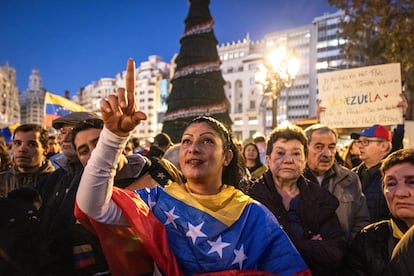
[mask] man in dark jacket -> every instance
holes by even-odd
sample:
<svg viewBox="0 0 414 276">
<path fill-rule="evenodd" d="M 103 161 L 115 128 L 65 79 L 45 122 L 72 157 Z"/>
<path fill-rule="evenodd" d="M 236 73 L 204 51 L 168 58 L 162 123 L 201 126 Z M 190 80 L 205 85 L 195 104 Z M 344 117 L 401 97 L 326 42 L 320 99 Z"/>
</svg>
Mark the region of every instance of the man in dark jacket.
<svg viewBox="0 0 414 276">
<path fill-rule="evenodd" d="M 372 223 L 384 219 L 388 219 L 390 216 L 386 202 L 381 189 L 382 177 L 379 169 L 383 159 L 393 152 L 403 148 L 403 141 L 405 130 L 404 124 L 399 124 L 391 133 L 386 127 L 376 124 L 366 128 L 361 132 L 351 133 L 351 138 L 355 140 L 355 142 L 359 148 L 362 163 L 353 169 L 358 175 L 361 181 L 362 186 L 362 190 L 365 195 Z M 399 102 L 397 106 L 401 108 L 403 121 L 408 109 L 408 105 L 406 97 L 401 94 L 401 102 Z"/>
<path fill-rule="evenodd" d="M 337 150 L 337 134 L 333 129 L 321 124 L 316 124 L 304 129 L 308 139 L 308 152 L 307 165 L 303 175 L 312 181 L 321 185 L 321 187 L 333 194 L 339 200 L 339 206 L 336 211 L 348 244 L 362 228 L 369 224 L 370 219 L 365 197 L 362 192 L 361 184 L 357 174 L 342 166 L 335 162 L 335 157 Z"/>
<path fill-rule="evenodd" d="M 359 176 L 362 184 L 362 190 L 366 197 L 368 209 L 370 213 L 371 223 L 390 218 L 389 210 L 384 196 L 382 192 L 382 178 L 380 170 L 379 171 L 383 159 L 391 152 L 392 146 L 392 140 L 390 131 L 381 125 L 374 125 L 365 129 L 359 133 L 352 133 L 351 138 L 356 140 L 356 142 L 360 150 L 360 158 L 362 162 L 360 165 L 353 169 Z"/>
<path fill-rule="evenodd" d="M 0 198 L 0 275 L 14 276 L 23 275 L 39 275 L 38 264 L 41 257 L 39 255 L 40 239 L 39 208 L 41 204 L 40 194 L 35 189 L 26 187 L 13 190 L 9 193 L 7 198 Z"/>
<path fill-rule="evenodd" d="M 54 168 L 50 162 L 45 157 L 48 147 L 48 134 L 46 130 L 39 125 L 33 124 L 23 124 L 16 128 L 13 135 L 12 149 L 12 153 L 15 165 L 7 171 L 0 172 L 0 197 L 7 197 L 7 194 L 13 190 L 25 187 L 30 187 L 40 191 L 42 190 L 43 182 L 47 175 L 54 171 Z"/>
<path fill-rule="evenodd" d="M 54 167 L 45 157 L 47 150 L 48 132 L 39 125 L 33 124 L 23 124 L 16 128 L 13 135 L 12 150 L 15 165 L 7 170 L 0 173 L 0 219 L 0 230 L 1 234 L 0 245 L 1 254 L 0 275 L 37 275 L 39 258 L 38 250 L 40 233 L 39 228 L 39 216 L 38 212 L 41 204 L 41 199 L 39 193 L 43 188 L 43 184 L 46 177 L 54 171 Z"/>
<path fill-rule="evenodd" d="M 72 133 L 74 126 L 80 122 L 102 122 L 100 118 L 97 114 L 88 112 L 74 112 L 58 118 L 53 121 L 52 125 L 58 132 L 59 137 L 62 150 L 62 155 L 54 160 L 58 168 L 46 179 L 43 195 L 43 203 L 41 215 L 42 242 L 41 253 L 42 258 L 40 263 L 42 275 L 91 275 L 99 273 L 103 274 L 108 273 L 108 268 L 100 247 L 98 238 L 79 224 L 74 216 L 74 211 L 75 197 L 83 169 L 83 167 L 78 158 L 72 142 Z"/>
</svg>

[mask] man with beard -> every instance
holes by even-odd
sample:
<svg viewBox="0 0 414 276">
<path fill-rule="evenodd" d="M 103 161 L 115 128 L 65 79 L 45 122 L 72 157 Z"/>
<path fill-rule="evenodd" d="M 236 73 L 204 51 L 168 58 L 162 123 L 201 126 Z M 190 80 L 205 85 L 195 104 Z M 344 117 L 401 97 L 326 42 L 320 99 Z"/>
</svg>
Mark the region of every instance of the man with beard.
<svg viewBox="0 0 414 276">
<path fill-rule="evenodd" d="M 339 202 L 339 206 L 336 211 L 347 241 L 349 243 L 361 229 L 368 224 L 370 220 L 365 197 L 362 192 L 361 184 L 357 174 L 335 162 L 335 157 L 337 149 L 337 134 L 333 129 L 321 124 L 316 124 L 304 129 L 308 139 L 308 153 L 307 166 L 304 173 L 305 177 L 317 183 L 334 195 L 335 195 Z"/>
</svg>

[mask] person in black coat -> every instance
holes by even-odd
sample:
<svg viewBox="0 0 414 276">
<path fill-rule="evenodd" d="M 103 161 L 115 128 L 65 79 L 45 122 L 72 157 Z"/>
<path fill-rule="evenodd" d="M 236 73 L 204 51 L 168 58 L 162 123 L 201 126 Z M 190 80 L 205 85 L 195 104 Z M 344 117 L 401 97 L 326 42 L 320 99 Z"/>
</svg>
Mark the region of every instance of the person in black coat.
<svg viewBox="0 0 414 276">
<path fill-rule="evenodd" d="M 324 190 L 317 184 L 309 181 L 301 175 L 306 165 L 307 139 L 303 130 L 295 126 L 274 129 L 270 135 L 267 147 L 267 158 L 269 170 L 246 191 L 249 195 L 263 204 L 273 213 L 294 244 L 314 275 L 335 275 L 341 265 L 346 249 L 344 235 L 335 211 L 339 204 L 335 196 Z"/>
<path fill-rule="evenodd" d="M 72 112 L 72 113 L 62 116 L 52 121 L 52 125 L 58 132 L 62 151 L 62 155 L 54 159 L 57 169 L 49 175 L 45 182 L 42 195 L 43 204 L 41 210 L 41 223 L 42 241 L 40 251 L 41 258 L 39 263 L 40 269 L 40 275 L 57 275 L 62 276 L 103 274 L 108 273 L 108 267 L 97 237 L 77 222 L 74 213 L 75 197 L 83 170 L 83 166 L 79 160 L 75 149 L 72 143 L 73 130 L 75 126 L 81 122 L 85 124 L 97 124 L 103 125 L 102 121 L 97 114 L 89 112 Z"/>
<path fill-rule="evenodd" d="M 387 157 L 383 162 L 380 169 L 383 177 L 382 189 L 392 216 L 391 219 L 380 221 L 367 226 L 355 237 L 347 254 L 344 268 L 343 275 L 383 275 L 390 260 L 392 251 L 396 245 L 403 236 L 414 224 L 414 149 L 403 149 L 395 152 Z"/>
<path fill-rule="evenodd" d="M 414 263 L 412 259 L 414 255 L 414 227 L 411 227 L 404 235 L 398 243 L 396 247 L 394 248 L 391 259 L 383 276 L 409 276 L 413 275 L 414 267 Z"/>
<path fill-rule="evenodd" d="M 40 237 L 41 235 L 39 220 L 39 209 L 42 203 L 39 193 L 33 188 L 29 187 L 23 187 L 12 191 L 4 198 L 0 198 L 0 275 L 14 276 L 29 275 L 40 275 L 38 264 L 41 258 L 39 255 L 39 249 L 41 245 Z"/>
</svg>

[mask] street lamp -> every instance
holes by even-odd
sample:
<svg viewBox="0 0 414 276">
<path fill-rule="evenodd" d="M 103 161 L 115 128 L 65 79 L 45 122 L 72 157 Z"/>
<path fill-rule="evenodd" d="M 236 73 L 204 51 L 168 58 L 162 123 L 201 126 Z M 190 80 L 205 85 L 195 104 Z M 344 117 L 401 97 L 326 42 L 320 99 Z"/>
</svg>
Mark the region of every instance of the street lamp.
<svg viewBox="0 0 414 276">
<path fill-rule="evenodd" d="M 262 85 L 265 96 L 272 96 L 272 128 L 277 127 L 277 112 L 278 98 L 282 89 L 292 86 L 299 69 L 300 61 L 294 49 L 288 50 L 284 47 L 280 47 L 277 49 L 272 51 L 267 55 L 266 55 L 263 63 L 259 64 L 255 72 L 255 77 L 256 83 Z"/>
</svg>

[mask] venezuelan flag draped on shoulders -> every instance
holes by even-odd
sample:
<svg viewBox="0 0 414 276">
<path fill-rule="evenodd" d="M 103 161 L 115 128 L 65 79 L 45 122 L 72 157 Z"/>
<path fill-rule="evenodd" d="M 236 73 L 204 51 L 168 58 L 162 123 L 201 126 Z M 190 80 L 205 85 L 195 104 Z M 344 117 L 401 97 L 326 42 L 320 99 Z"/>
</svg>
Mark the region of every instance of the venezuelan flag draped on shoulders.
<svg viewBox="0 0 414 276">
<path fill-rule="evenodd" d="M 84 107 L 64 97 L 50 93 L 51 92 L 46 92 L 45 97 L 45 103 L 44 126 L 52 126 L 52 121 L 57 118 L 68 114 L 74 112 L 85 111 Z"/>
<path fill-rule="evenodd" d="M 225 185 L 220 193 L 212 196 L 206 195 L 197 195 L 190 192 L 185 185 L 171 183 L 164 188 L 160 187 L 139 190 L 134 192 L 114 188 L 112 198 L 122 210 L 131 225 L 132 232 L 136 234 L 135 239 L 132 234 L 129 239 L 140 240 L 145 250 L 152 258 L 160 271 L 165 275 L 302 275 L 311 275 L 311 273 L 285 233 L 280 227 L 273 215 L 263 206 L 233 187 Z M 133 256 L 120 256 L 111 251 L 106 255 L 113 275 L 138 275 L 143 271 L 132 271 L 134 262 L 143 258 L 139 255 Z M 80 221 L 100 236 L 101 242 L 105 242 L 109 237 L 105 236 L 111 226 L 101 224 L 87 217 L 80 209 L 76 208 L 76 215 Z M 102 244 L 105 251 L 111 249 Z M 114 243 L 119 249 L 121 243 Z M 125 236 L 119 238 L 125 242 Z"/>
</svg>

